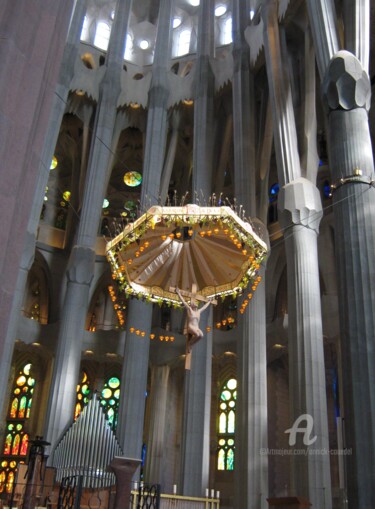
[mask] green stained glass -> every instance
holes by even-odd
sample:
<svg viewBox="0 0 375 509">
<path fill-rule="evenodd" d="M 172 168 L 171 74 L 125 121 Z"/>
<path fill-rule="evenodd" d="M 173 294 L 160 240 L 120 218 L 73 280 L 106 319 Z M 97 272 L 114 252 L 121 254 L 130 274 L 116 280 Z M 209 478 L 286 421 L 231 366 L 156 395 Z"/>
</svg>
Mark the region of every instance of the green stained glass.
<svg viewBox="0 0 375 509">
<path fill-rule="evenodd" d="M 34 387 L 35 383 L 35 379 L 31 378 L 30 376 L 27 381 L 27 385 L 30 387 Z"/>
<path fill-rule="evenodd" d="M 224 390 L 221 394 L 221 399 L 225 401 L 227 401 L 231 399 L 231 394 L 228 390 Z"/>
<path fill-rule="evenodd" d="M 106 399 L 108 399 L 112 396 L 112 392 L 111 389 L 107 388 L 103 389 L 102 393 L 102 397 Z"/>
<path fill-rule="evenodd" d="M 113 408 L 109 408 L 106 414 L 107 416 L 108 421 L 110 425 L 113 425 L 114 417 L 114 412 Z"/>
<path fill-rule="evenodd" d="M 218 454 L 217 458 L 219 470 L 233 470 L 234 466 L 234 458 L 235 440 L 234 436 L 235 430 L 235 416 L 237 387 L 237 383 L 236 379 L 232 378 L 223 384 L 220 395 L 219 408 L 218 431 Z"/>
<path fill-rule="evenodd" d="M 108 422 L 114 431 L 117 425 L 118 411 L 119 402 L 120 394 L 120 381 L 118 377 L 110 377 L 104 385 L 101 395 L 101 403 L 104 408 L 105 414 Z"/>
<path fill-rule="evenodd" d="M 229 449 L 227 454 L 226 469 L 227 470 L 233 470 L 234 468 L 234 453 L 233 449 Z"/>
<path fill-rule="evenodd" d="M 9 432 L 10 431 L 14 429 L 14 424 L 9 424 L 8 427 Z"/>
<path fill-rule="evenodd" d="M 20 400 L 18 412 L 18 418 L 22 419 L 25 418 L 26 410 L 27 400 L 26 396 L 22 396 L 22 397 Z"/>
<path fill-rule="evenodd" d="M 82 385 L 81 392 L 85 395 L 86 395 L 90 392 L 89 389 L 88 385 L 87 384 L 83 384 L 85 385 Z"/>
<path fill-rule="evenodd" d="M 31 397 L 28 401 L 27 405 L 26 416 L 27 420 L 30 416 L 31 408 L 32 401 L 32 398 Z"/>
<path fill-rule="evenodd" d="M 118 388 L 120 384 L 120 380 L 116 377 L 113 377 L 108 380 L 108 386 L 113 389 L 117 389 Z"/>
<path fill-rule="evenodd" d="M 23 429 L 23 425 L 21 424 L 17 424 L 16 426 L 16 430 L 19 431 L 21 431 Z"/>
</svg>

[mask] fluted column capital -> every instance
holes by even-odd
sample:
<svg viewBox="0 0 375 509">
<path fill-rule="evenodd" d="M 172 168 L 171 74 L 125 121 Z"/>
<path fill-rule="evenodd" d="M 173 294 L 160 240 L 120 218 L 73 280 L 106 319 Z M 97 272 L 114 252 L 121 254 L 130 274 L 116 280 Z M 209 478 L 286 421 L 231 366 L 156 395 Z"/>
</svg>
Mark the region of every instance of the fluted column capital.
<svg viewBox="0 0 375 509">
<path fill-rule="evenodd" d="M 280 190 L 278 200 L 279 218 L 283 228 L 300 225 L 313 230 L 318 234 L 319 228 L 319 224 L 323 214 L 321 200 L 319 191 L 315 185 L 306 178 L 301 177 L 286 185 Z"/>
</svg>

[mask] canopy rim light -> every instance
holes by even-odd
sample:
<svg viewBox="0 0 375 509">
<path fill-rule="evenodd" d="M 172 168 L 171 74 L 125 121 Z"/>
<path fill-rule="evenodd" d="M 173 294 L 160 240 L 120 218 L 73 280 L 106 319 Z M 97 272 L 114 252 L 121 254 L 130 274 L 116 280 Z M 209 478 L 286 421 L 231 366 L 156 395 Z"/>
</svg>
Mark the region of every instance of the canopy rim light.
<svg viewBox="0 0 375 509">
<path fill-rule="evenodd" d="M 188 292 L 194 283 L 197 287 L 197 295 L 203 299 L 238 295 L 242 293 L 250 283 L 258 285 L 260 265 L 267 255 L 267 244 L 254 232 L 250 223 L 240 218 L 233 209 L 227 206 L 213 207 L 202 207 L 190 204 L 185 206 L 151 207 L 146 213 L 125 227 L 123 231 L 107 244 L 106 249 L 107 258 L 111 266 L 113 279 L 117 280 L 120 290 L 129 296 L 180 307 L 181 303 L 173 288 L 177 287 Z"/>
</svg>

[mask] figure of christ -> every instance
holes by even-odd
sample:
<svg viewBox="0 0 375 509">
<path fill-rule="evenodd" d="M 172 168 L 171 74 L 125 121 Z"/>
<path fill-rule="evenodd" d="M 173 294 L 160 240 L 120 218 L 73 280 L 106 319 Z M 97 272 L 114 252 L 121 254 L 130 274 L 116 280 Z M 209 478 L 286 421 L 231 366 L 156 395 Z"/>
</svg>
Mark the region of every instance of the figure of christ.
<svg viewBox="0 0 375 509">
<path fill-rule="evenodd" d="M 176 292 L 187 311 L 187 330 L 189 337 L 187 344 L 187 353 L 190 353 L 193 345 L 199 341 L 203 337 L 203 333 L 199 326 L 199 322 L 201 313 L 211 304 L 211 301 L 206 302 L 203 307 L 199 309 L 197 305 L 192 301 L 190 305 L 186 302 L 181 294 L 180 290 L 176 287 Z"/>
</svg>

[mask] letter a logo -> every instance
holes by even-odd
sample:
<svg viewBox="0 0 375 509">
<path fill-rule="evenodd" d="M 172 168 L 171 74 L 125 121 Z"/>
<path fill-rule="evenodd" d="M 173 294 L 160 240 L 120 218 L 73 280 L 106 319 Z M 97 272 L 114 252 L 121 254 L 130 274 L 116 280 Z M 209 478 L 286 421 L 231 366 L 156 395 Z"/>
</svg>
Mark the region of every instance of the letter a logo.
<svg viewBox="0 0 375 509">
<path fill-rule="evenodd" d="M 289 439 L 289 445 L 293 447 L 296 443 L 296 433 L 303 433 L 304 435 L 303 440 L 303 444 L 307 446 L 311 445 L 317 440 L 317 436 L 310 438 L 313 428 L 313 417 L 308 414 L 301 414 L 295 421 L 292 427 L 284 432 L 290 434 Z M 302 421 L 306 421 L 306 427 L 298 427 Z"/>
</svg>

